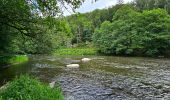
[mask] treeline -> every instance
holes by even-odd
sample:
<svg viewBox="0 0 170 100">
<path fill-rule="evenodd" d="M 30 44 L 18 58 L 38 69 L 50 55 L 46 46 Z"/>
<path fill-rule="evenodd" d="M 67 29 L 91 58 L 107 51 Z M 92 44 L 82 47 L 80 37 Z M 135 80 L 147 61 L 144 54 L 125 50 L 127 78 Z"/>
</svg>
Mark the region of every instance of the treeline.
<svg viewBox="0 0 170 100">
<path fill-rule="evenodd" d="M 127 4 L 118 4 L 114 6 L 107 9 L 97 10 L 94 11 L 89 13 L 81 14 L 77 14 L 69 16 L 66 18 L 69 22 L 74 37 L 72 43 L 77 43 L 81 44 L 82 43 L 93 42 L 94 46 L 97 48 L 100 53 L 102 53 L 110 55 L 120 55 L 143 56 L 158 56 L 162 55 L 166 56 L 170 56 L 170 16 L 169 14 L 170 10 L 168 4 L 169 6 L 170 1 L 166 0 L 135 0 L 134 2 Z"/>
</svg>

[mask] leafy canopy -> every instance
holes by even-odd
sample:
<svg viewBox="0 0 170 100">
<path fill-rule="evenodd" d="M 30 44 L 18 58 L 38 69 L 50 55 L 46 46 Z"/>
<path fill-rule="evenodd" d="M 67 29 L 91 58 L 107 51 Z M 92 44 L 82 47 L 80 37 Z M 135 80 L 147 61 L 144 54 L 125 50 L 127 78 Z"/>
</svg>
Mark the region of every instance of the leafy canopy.
<svg viewBox="0 0 170 100">
<path fill-rule="evenodd" d="M 96 47 L 98 47 L 100 52 L 107 54 L 126 55 L 143 55 L 150 56 L 163 55 L 168 56 L 170 47 L 170 42 L 169 38 L 170 36 L 169 30 L 170 32 L 170 16 L 165 10 L 159 9 L 150 10 L 150 11 L 146 10 L 141 13 L 136 11 L 130 7 L 128 6 L 124 6 L 118 10 L 113 18 L 113 22 L 109 22 L 107 21 L 103 23 L 99 29 L 96 29 L 95 33 L 93 36 L 94 45 L 95 43 Z"/>
</svg>

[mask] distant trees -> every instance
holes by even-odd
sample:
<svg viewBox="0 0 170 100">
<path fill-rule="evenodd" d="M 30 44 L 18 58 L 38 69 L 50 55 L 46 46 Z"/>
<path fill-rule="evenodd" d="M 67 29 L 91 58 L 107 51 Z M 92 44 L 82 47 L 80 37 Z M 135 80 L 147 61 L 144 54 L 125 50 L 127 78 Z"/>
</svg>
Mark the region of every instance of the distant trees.
<svg viewBox="0 0 170 100">
<path fill-rule="evenodd" d="M 119 55 L 137 55 L 141 56 L 143 55 L 148 56 L 163 55 L 167 56 L 170 52 L 170 39 L 169 41 L 170 35 L 170 16 L 165 10 L 159 9 L 152 10 L 148 11 L 144 11 L 143 13 L 140 13 L 127 6 L 123 6 L 123 7 L 119 9 L 113 17 L 113 22 L 109 22 L 107 21 L 103 23 L 99 29 L 96 29 L 94 36 L 93 34 L 93 39 L 94 43 L 101 53 Z"/>
<path fill-rule="evenodd" d="M 75 43 L 78 44 L 83 43 L 87 41 L 91 41 L 91 37 L 93 32 L 92 33 L 93 28 L 92 30 L 93 26 L 91 25 L 93 25 L 91 21 L 83 14 L 75 14 L 77 15 L 73 15 L 66 18 L 66 19 L 69 23 L 69 27 L 71 28 L 71 32 L 73 33 L 72 43 L 75 44 Z"/>
<path fill-rule="evenodd" d="M 94 32 L 95 28 L 99 28 L 101 24 L 105 21 L 112 21 L 113 16 L 118 9 L 119 9 L 120 5 L 116 5 L 116 6 L 111 7 L 107 9 L 102 9 L 100 10 L 98 9 L 88 13 L 82 14 L 76 14 L 69 16 L 66 17 L 66 20 L 68 20 L 70 27 L 72 31 L 73 35 L 72 43 L 74 44 L 75 43 L 81 44 L 87 42 L 92 42 L 92 36 Z"/>
<path fill-rule="evenodd" d="M 169 14 L 170 12 L 170 0 L 135 0 L 134 3 L 136 7 L 140 10 L 145 10 L 149 9 L 150 10 L 156 8 L 161 8 L 166 10 L 166 12 L 167 10 Z"/>
</svg>

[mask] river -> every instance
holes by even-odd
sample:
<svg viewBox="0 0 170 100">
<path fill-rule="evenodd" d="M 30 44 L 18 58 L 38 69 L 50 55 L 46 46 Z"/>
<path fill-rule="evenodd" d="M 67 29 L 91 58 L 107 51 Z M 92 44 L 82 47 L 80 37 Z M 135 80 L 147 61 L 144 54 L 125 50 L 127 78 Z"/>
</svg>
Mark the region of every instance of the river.
<svg viewBox="0 0 170 100">
<path fill-rule="evenodd" d="M 57 56 L 39 55 L 35 55 L 30 57 L 29 62 L 24 63 L 16 65 L 12 65 L 12 66 L 6 69 L 0 71 L 0 83 L 1 87 L 5 82 L 7 82 L 12 79 L 17 75 L 28 73 L 39 78 L 42 82 L 49 83 L 55 81 L 60 85 L 64 94 L 66 100 L 170 100 L 170 59 L 162 58 L 154 58 L 132 57 L 125 57 L 89 56 L 92 60 L 88 62 L 81 62 L 82 56 L 61 56 L 63 57 Z M 68 64 L 80 64 L 80 68 L 76 69 L 71 69 L 64 67 Z"/>
</svg>

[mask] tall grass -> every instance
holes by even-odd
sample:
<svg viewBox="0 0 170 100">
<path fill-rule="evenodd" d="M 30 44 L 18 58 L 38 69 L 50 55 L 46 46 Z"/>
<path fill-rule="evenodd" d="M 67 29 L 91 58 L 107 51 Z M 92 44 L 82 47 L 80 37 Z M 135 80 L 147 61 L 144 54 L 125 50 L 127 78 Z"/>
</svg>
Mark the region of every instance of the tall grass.
<svg viewBox="0 0 170 100">
<path fill-rule="evenodd" d="M 53 88 L 53 89 L 37 80 L 37 79 L 31 77 L 27 75 L 23 76 L 21 76 L 8 84 L 5 89 L 1 90 L 0 91 L 0 96 L 2 100 L 63 100 L 63 96 L 61 91 L 60 88 L 57 87 Z"/>
<path fill-rule="evenodd" d="M 93 48 L 66 48 L 62 49 L 58 49 L 55 53 L 57 55 L 95 55 L 96 54 L 96 50 Z"/>
<path fill-rule="evenodd" d="M 6 65 L 14 64 L 15 63 L 19 63 L 23 62 L 28 61 L 28 57 L 25 55 L 4 55 L 6 56 L 2 55 L 4 56 L 0 56 L 0 64 L 1 66 Z"/>
</svg>

